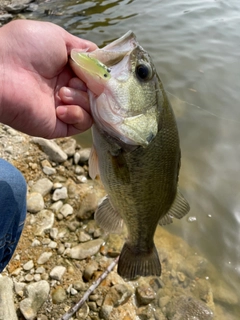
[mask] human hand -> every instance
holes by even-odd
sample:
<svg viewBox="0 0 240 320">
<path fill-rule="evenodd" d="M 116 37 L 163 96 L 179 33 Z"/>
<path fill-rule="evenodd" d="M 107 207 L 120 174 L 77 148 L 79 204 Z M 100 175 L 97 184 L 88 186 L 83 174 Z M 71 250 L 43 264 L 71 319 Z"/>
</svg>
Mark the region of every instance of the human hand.
<svg viewBox="0 0 240 320">
<path fill-rule="evenodd" d="M 24 20 L 16 20 L 0 28 L 0 122 L 33 136 L 40 136 L 46 138 L 53 138 L 77 134 L 86 130 L 92 125 L 92 119 L 90 113 L 87 89 L 83 82 L 75 77 L 68 63 L 68 55 L 73 48 L 82 49 L 88 51 L 94 51 L 97 47 L 94 43 L 75 37 L 60 27 L 52 23 Z"/>
</svg>

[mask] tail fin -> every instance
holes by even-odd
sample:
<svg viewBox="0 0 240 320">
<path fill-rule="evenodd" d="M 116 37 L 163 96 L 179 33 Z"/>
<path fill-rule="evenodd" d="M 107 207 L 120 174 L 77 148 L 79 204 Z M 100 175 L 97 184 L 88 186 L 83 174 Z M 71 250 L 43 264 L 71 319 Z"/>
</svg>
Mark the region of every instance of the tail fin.
<svg viewBox="0 0 240 320">
<path fill-rule="evenodd" d="M 125 243 L 122 249 L 119 260 L 118 265 L 118 274 L 123 278 L 127 280 L 132 280 L 140 276 L 154 276 L 152 275 L 161 276 L 161 265 L 159 259 L 158 253 L 155 244 L 151 251 L 147 252 L 136 252 L 133 247 L 130 246 L 129 243 Z"/>
</svg>

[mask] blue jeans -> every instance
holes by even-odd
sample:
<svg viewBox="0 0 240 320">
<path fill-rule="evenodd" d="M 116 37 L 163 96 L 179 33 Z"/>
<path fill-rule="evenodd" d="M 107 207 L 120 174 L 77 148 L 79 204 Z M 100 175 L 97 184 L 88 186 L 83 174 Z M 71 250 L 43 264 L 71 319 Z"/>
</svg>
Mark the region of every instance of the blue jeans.
<svg viewBox="0 0 240 320">
<path fill-rule="evenodd" d="M 0 159 L 0 273 L 4 269 L 10 260 L 13 254 L 21 235 L 25 220 L 26 216 L 26 194 L 27 188 L 25 180 L 21 173 L 13 166 L 5 160 Z"/>
</svg>

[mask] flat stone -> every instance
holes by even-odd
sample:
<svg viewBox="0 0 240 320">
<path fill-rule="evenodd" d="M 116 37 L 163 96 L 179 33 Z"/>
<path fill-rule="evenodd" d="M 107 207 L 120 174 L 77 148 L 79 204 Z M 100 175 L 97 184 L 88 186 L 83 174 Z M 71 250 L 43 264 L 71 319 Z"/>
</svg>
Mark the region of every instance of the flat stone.
<svg viewBox="0 0 240 320">
<path fill-rule="evenodd" d="M 83 163 L 89 160 L 89 157 L 91 152 L 91 148 L 83 148 L 85 149 L 81 149 L 79 152 L 80 157 L 79 162 Z"/>
<path fill-rule="evenodd" d="M 41 194 L 36 192 L 32 192 L 27 195 L 27 210 L 31 213 L 36 213 L 42 210 L 43 210 L 44 206 L 44 202 L 43 198 Z"/>
<path fill-rule="evenodd" d="M 57 201 L 50 206 L 50 208 L 54 213 L 58 213 L 62 206 L 63 206 L 63 202 L 60 200 Z"/>
<path fill-rule="evenodd" d="M 30 222 L 33 226 L 33 231 L 35 235 L 44 235 L 45 230 L 51 229 L 53 227 L 54 221 L 54 214 L 52 211 L 48 210 L 42 210 L 35 215 L 31 217 Z"/>
<path fill-rule="evenodd" d="M 17 320 L 18 318 L 15 309 L 15 307 L 13 299 L 13 281 L 9 278 L 5 276 L 0 276 L 0 319 L 3 320 Z"/>
<path fill-rule="evenodd" d="M 44 138 L 35 137 L 31 140 L 35 143 L 41 146 L 43 150 L 49 157 L 49 159 L 55 162 L 60 163 L 66 161 L 68 157 L 66 153 L 59 147 L 55 141 L 51 140 L 44 139 Z"/>
<path fill-rule="evenodd" d="M 68 198 L 68 194 L 67 189 L 66 187 L 61 187 L 63 188 L 57 189 L 55 190 L 52 196 L 52 200 L 54 201 L 63 200 Z"/>
<path fill-rule="evenodd" d="M 23 269 L 26 271 L 27 271 L 31 270 L 34 266 L 33 260 L 31 260 L 29 261 L 23 265 Z"/>
<path fill-rule="evenodd" d="M 28 285 L 25 290 L 28 297 L 20 302 L 19 306 L 21 311 L 23 315 L 26 320 L 32 320 L 36 319 L 37 313 L 43 304 L 47 299 L 50 291 L 50 287 L 47 281 L 43 280 L 38 282 Z"/>
<path fill-rule="evenodd" d="M 73 207 L 72 206 L 68 204 L 64 204 L 60 210 L 60 213 L 65 217 L 69 216 L 67 215 L 72 215 L 74 210 L 73 211 Z"/>
<path fill-rule="evenodd" d="M 31 192 L 35 192 L 40 193 L 43 197 L 49 193 L 52 190 L 53 184 L 50 180 L 46 178 L 42 178 L 35 182 L 31 188 Z"/>
<path fill-rule="evenodd" d="M 74 139 L 69 139 L 69 140 L 65 142 L 62 146 L 62 150 L 70 157 L 74 155 L 76 147 L 76 140 Z"/>
<path fill-rule="evenodd" d="M 56 174 L 56 169 L 51 167 L 44 166 L 43 169 L 43 171 L 45 174 L 50 176 L 51 175 Z"/>
<path fill-rule="evenodd" d="M 66 267 L 62 266 L 57 266 L 53 268 L 50 273 L 50 277 L 55 280 L 60 281 L 61 281 L 61 280 L 63 276 L 66 271 Z"/>
<path fill-rule="evenodd" d="M 41 264 L 45 264 L 50 258 L 52 256 L 52 252 L 45 252 L 41 254 L 37 261 L 37 263 L 41 265 Z"/>
<path fill-rule="evenodd" d="M 96 254 L 99 250 L 104 241 L 104 240 L 99 238 L 95 240 L 89 241 L 85 243 L 80 244 L 70 249 L 66 249 L 65 254 L 66 255 L 71 258 L 75 259 L 82 260 L 86 258 Z"/>
</svg>

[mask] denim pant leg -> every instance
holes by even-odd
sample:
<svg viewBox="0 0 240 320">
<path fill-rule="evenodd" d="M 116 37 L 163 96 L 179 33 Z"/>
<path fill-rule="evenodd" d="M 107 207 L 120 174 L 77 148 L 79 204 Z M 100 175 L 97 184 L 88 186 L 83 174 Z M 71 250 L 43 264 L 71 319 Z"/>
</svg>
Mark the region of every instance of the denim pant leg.
<svg viewBox="0 0 240 320">
<path fill-rule="evenodd" d="M 0 158 L 0 272 L 4 269 L 10 260 L 13 254 L 21 235 L 25 220 L 26 216 L 26 194 L 27 188 L 25 180 L 21 173 L 16 168 L 6 161 Z"/>
</svg>

